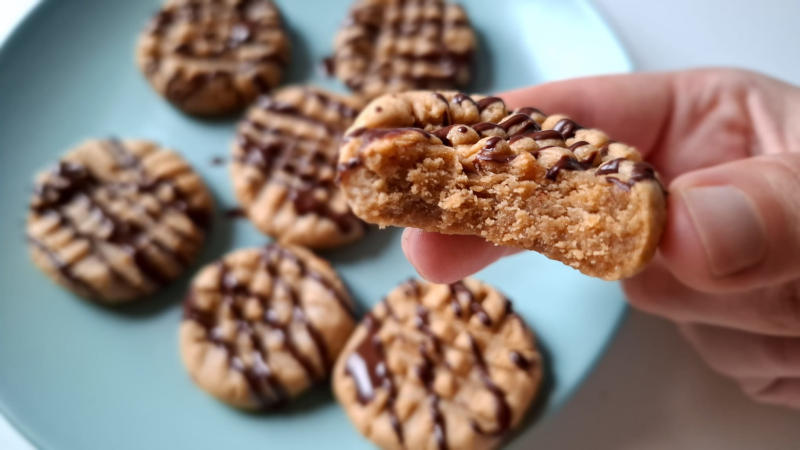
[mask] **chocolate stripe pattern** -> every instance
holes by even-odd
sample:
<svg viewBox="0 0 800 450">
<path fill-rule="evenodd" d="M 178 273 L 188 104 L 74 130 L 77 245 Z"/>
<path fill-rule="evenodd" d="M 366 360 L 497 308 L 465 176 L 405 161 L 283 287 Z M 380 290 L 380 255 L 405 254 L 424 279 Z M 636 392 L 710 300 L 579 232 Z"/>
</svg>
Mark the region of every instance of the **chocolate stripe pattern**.
<svg viewBox="0 0 800 450">
<path fill-rule="evenodd" d="M 264 93 L 279 83 L 284 67 L 288 64 L 289 52 L 288 42 L 278 10 L 270 0 L 174 0 L 167 3 L 151 21 L 142 35 L 137 51 L 137 61 L 142 71 L 157 90 L 178 107 L 195 114 L 224 114 L 239 109 L 252 101 L 258 93 Z"/>
<path fill-rule="evenodd" d="M 311 87 L 286 87 L 274 95 L 260 98 L 239 127 L 233 149 L 231 172 L 237 197 L 250 218 L 259 229 L 285 242 L 318 248 L 338 246 L 358 239 L 365 231 L 364 224 L 351 213 L 336 183 L 336 162 L 341 136 L 358 112 L 357 102 Z"/>
<path fill-rule="evenodd" d="M 142 141 L 123 141 L 113 139 L 88 141 L 62 159 L 56 167 L 39 178 L 31 201 L 28 222 L 28 238 L 35 261 L 46 271 L 55 270 L 63 284 L 81 295 L 109 302 L 129 300 L 152 292 L 176 277 L 191 263 L 204 240 L 210 221 L 211 199 L 201 180 L 177 154 L 161 150 L 154 144 Z"/>
<path fill-rule="evenodd" d="M 195 347 L 211 345 L 224 351 L 228 368 L 242 374 L 250 397 L 248 403 L 222 398 L 238 406 L 266 409 L 282 405 L 305 388 L 326 378 L 341 345 L 331 340 L 331 331 L 326 322 L 320 323 L 320 316 L 312 317 L 308 310 L 309 306 L 328 308 L 329 314 L 341 316 L 343 326 L 333 332 L 345 336 L 353 326 L 353 310 L 349 297 L 336 277 L 319 270 L 309 260 L 314 257 L 308 253 L 272 244 L 264 248 L 239 251 L 203 271 L 211 273 L 212 282 L 207 282 L 209 273 L 200 272 L 184 303 L 184 323 L 192 323 L 202 327 L 203 333 L 181 348 L 188 355 L 187 344 Z M 213 391 L 196 371 L 196 367 L 188 367 L 202 387 Z M 300 380 L 291 370 L 287 357 L 296 363 L 302 373 Z M 338 324 L 334 317 L 326 317 L 333 324 Z"/>
<path fill-rule="evenodd" d="M 462 86 L 469 81 L 475 43 L 475 38 L 468 19 L 462 7 L 440 0 L 360 0 L 352 8 L 349 16 L 336 37 L 334 55 L 327 60 L 328 69 L 352 89 L 369 97 L 384 93 L 419 88 L 438 89 Z"/>
</svg>

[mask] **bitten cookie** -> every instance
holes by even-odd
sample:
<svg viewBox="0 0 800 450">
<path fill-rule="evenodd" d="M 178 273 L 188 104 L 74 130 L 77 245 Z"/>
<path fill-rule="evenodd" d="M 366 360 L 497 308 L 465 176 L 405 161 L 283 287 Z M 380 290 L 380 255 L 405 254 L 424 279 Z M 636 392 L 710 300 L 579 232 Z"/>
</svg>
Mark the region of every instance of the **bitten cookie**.
<svg viewBox="0 0 800 450">
<path fill-rule="evenodd" d="M 380 447 L 386 449 L 484 449 L 496 447 L 506 433 L 518 425 L 538 392 L 543 374 L 542 362 L 533 335 L 519 316 L 513 313 L 510 301 L 490 286 L 476 280 L 468 279 L 451 285 L 439 285 L 410 280 L 395 289 L 367 315 L 348 341 L 334 368 L 333 388 L 337 398 L 358 430 Z"/>
<path fill-rule="evenodd" d="M 278 11 L 270 0 L 168 0 L 146 28 L 139 40 L 136 53 L 137 64 L 155 90 L 179 108 L 189 113 L 201 115 L 219 115 L 239 110 L 248 104 L 260 93 L 266 92 L 278 84 L 289 59 L 289 42 Z"/>
<path fill-rule="evenodd" d="M 349 16 L 334 40 L 334 55 L 327 60 L 331 72 L 353 90 L 370 98 L 389 92 L 397 92 L 413 89 L 444 89 L 465 86 L 470 79 L 471 65 L 476 40 L 465 11 L 461 6 L 438 0 L 428 0 L 408 2 L 401 0 L 358 0 L 352 8 Z"/>
<path fill-rule="evenodd" d="M 586 274 L 610 280 L 628 277 L 641 270 L 652 257 L 659 242 L 665 219 L 665 193 L 652 166 L 642 161 L 636 148 L 611 140 L 601 130 L 585 128 L 562 115 L 546 115 L 532 107 L 508 111 L 501 98 L 470 96 L 461 93 L 419 91 L 383 96 L 366 107 L 349 130 L 340 154 L 340 181 L 352 209 L 361 219 L 381 225 L 410 226 L 443 233 L 480 235 L 492 243 L 534 250 L 577 269 Z"/>
<path fill-rule="evenodd" d="M 342 135 L 358 113 L 360 104 L 354 100 L 311 87 L 292 86 L 282 89 L 271 96 L 262 97 L 249 111 L 246 118 L 240 123 L 232 151 L 231 176 L 236 196 L 246 214 L 257 228 L 283 242 L 317 248 L 333 247 L 355 241 L 363 235 L 365 228 L 363 222 L 351 213 L 343 194 L 335 183 L 337 157 Z"/>
<path fill-rule="evenodd" d="M 147 141 L 107 139 L 87 141 L 65 155 L 53 169 L 37 176 L 27 219 L 27 236 L 33 262 L 58 283 L 83 296 L 110 303 L 122 302 L 154 292 L 157 288 L 178 276 L 194 259 L 204 241 L 211 214 L 212 200 L 202 180 L 179 155 Z"/>
<path fill-rule="evenodd" d="M 179 337 L 182 360 L 196 384 L 222 401 L 241 408 L 262 409 L 279 405 L 298 395 L 314 383 L 327 378 L 332 365 L 354 327 L 351 301 L 344 286 L 328 263 L 301 247 L 286 247 L 272 244 L 264 248 L 237 250 L 201 270 L 194 279 L 184 305 L 184 317 L 180 327 Z"/>
</svg>

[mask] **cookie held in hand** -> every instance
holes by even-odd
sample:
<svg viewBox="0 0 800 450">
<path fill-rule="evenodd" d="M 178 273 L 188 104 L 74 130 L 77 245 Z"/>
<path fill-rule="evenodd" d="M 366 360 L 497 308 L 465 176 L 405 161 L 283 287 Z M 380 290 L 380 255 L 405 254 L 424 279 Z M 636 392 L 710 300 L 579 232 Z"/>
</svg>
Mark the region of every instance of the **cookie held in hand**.
<svg viewBox="0 0 800 450">
<path fill-rule="evenodd" d="M 493 288 L 476 280 L 469 279 L 450 285 L 439 285 L 411 280 L 397 287 L 364 318 L 347 343 L 334 369 L 333 388 L 337 398 L 358 430 L 382 449 L 487 449 L 497 447 L 507 433 L 519 424 L 539 392 L 544 369 L 534 336 L 519 316 L 513 312 L 510 301 Z"/>
<path fill-rule="evenodd" d="M 478 235 L 495 244 L 534 250 L 571 266 L 588 275 L 614 281 L 634 275 L 654 256 L 665 222 L 665 192 L 653 167 L 643 161 L 636 148 L 611 140 L 603 131 L 584 127 L 562 115 L 546 115 L 533 107 L 509 111 L 501 99 L 453 92 L 416 91 L 382 96 L 367 105 L 348 132 L 339 157 L 339 178 L 353 212 L 366 221 L 380 225 L 409 226 L 442 233 Z"/>
</svg>

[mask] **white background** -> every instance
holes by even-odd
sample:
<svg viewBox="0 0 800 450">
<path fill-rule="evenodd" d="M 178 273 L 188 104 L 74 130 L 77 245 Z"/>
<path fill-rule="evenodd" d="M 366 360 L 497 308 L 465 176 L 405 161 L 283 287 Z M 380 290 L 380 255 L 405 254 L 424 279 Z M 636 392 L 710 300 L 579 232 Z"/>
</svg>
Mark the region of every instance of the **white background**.
<svg viewBox="0 0 800 450">
<path fill-rule="evenodd" d="M 680 338 L 669 323 L 634 312 L 630 315 L 608 353 L 575 396 L 558 414 L 542 422 L 537 441 L 530 444 L 531 448 L 546 450 L 652 450 L 671 449 L 736 450 L 792 450 L 800 448 L 800 413 L 783 409 L 756 405 L 743 397 L 734 385 L 710 372 Z M 681 0 L 661 1 L 623 0 L 594 0 L 598 7 L 619 35 L 639 70 L 666 70 L 713 65 L 737 66 L 761 71 L 800 85 L 800 0 L 772 0 L 757 2 L 742 0 Z M 35 0 L 0 0 L 0 41 L 10 28 Z M 0 450 L 31 449 L 0 416 Z"/>
</svg>

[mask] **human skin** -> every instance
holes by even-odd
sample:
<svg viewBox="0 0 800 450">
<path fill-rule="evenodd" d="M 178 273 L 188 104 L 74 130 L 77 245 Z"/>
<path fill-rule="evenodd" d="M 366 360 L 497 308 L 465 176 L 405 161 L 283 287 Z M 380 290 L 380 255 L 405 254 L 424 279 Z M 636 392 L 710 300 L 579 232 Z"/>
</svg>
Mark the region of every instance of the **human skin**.
<svg viewBox="0 0 800 450">
<path fill-rule="evenodd" d="M 577 121 L 603 130 L 614 139 L 634 145 L 655 166 L 668 186 L 668 219 L 657 255 L 644 271 L 622 283 L 627 297 L 634 307 L 672 320 L 713 369 L 735 380 L 746 394 L 761 402 L 800 408 L 800 89 L 757 73 L 727 69 L 706 69 L 689 71 L 593 77 L 550 83 L 500 94 L 510 108 L 533 105 L 549 113 L 565 113 Z M 445 283 L 458 280 L 517 250 L 493 245 L 475 236 L 449 236 L 408 228 L 403 235 L 403 251 L 421 275 L 431 281 Z"/>
</svg>

